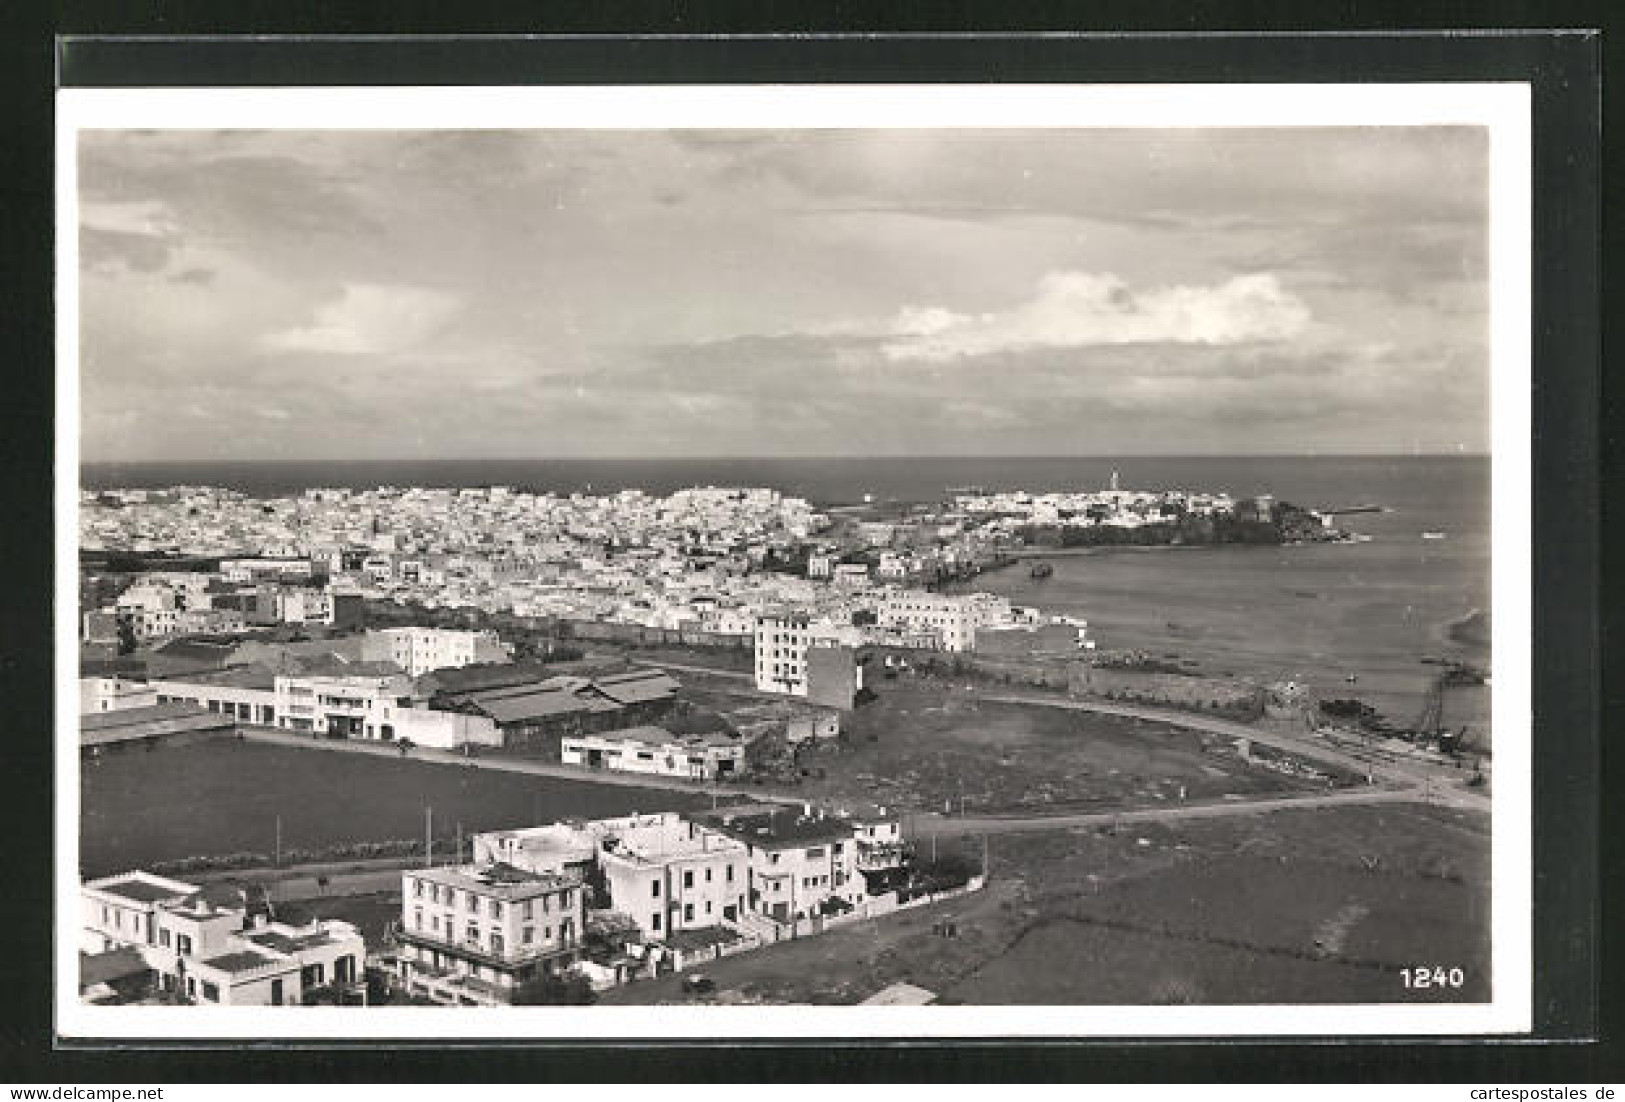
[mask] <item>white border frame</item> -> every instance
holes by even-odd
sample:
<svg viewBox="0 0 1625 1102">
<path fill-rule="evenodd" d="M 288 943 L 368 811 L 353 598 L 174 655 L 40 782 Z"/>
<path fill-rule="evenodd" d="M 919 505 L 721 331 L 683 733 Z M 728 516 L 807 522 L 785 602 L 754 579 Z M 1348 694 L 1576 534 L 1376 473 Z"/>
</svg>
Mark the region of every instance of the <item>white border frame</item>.
<svg viewBox="0 0 1625 1102">
<path fill-rule="evenodd" d="M 56 709 L 56 1026 L 61 1037 L 90 1039 L 445 1038 L 474 1039 L 1075 1038 L 1246 1036 L 1407 1036 L 1528 1033 L 1532 1026 L 1531 673 L 1531 92 L 1527 83 L 1345 84 L 1341 85 L 915 85 L 188 89 L 62 89 L 57 94 Z M 81 129 L 311 129 L 1026 128 L 1423 126 L 1482 125 L 1490 132 L 1490 246 L 1492 465 L 1492 706 L 1496 730 L 1492 841 L 1492 1001 L 1488 1003 L 1169 1007 L 631 1007 L 478 1009 L 127 1007 L 86 1006 L 77 997 L 77 941 L 65 925 L 79 914 L 77 515 L 80 480 L 77 137 Z"/>
</svg>

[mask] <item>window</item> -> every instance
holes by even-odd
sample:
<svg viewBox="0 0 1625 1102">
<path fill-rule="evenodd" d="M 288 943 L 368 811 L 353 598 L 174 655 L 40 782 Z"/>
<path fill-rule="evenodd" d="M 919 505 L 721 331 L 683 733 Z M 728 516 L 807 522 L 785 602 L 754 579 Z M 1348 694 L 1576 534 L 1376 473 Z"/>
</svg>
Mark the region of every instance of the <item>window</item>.
<svg viewBox="0 0 1625 1102">
<path fill-rule="evenodd" d="M 423 888 L 423 881 L 414 879 L 414 893 L 417 898 L 422 898 L 424 893 Z"/>
<path fill-rule="evenodd" d="M 683 885 L 685 889 L 694 887 L 694 876 L 692 870 L 685 870 L 683 874 Z"/>
<path fill-rule="evenodd" d="M 206 1001 L 215 1002 L 219 1002 L 219 989 L 217 985 L 213 983 L 205 981 L 202 986 L 203 996 Z"/>
<path fill-rule="evenodd" d="M 490 935 L 490 945 L 492 954 L 499 956 L 503 954 L 505 949 L 505 943 L 502 934 L 496 931 L 492 931 Z"/>
<path fill-rule="evenodd" d="M 543 935 L 545 940 L 551 940 L 553 935 L 553 931 L 551 926 L 545 926 Z"/>
<path fill-rule="evenodd" d="M 525 926 L 522 930 L 521 940 L 523 945 L 529 945 L 533 943 L 535 938 L 535 928 L 532 926 Z"/>
<path fill-rule="evenodd" d="M 423 928 L 423 912 L 421 908 L 414 909 L 414 929 L 421 931 Z"/>
<path fill-rule="evenodd" d="M 651 882 L 651 894 L 653 898 L 660 898 L 660 880 L 655 880 Z"/>
<path fill-rule="evenodd" d="M 694 916 L 694 909 L 693 904 L 684 904 L 683 913 L 684 921 L 689 922 L 693 920 Z"/>
<path fill-rule="evenodd" d="M 503 908 L 501 902 L 492 899 L 489 904 L 489 908 L 490 916 L 494 919 L 501 919 L 503 912 Z"/>
<path fill-rule="evenodd" d="M 712 901 L 708 900 L 705 903 L 705 913 L 708 915 L 712 914 L 713 910 L 713 906 Z"/>
<path fill-rule="evenodd" d="M 811 860 L 822 859 L 825 855 L 825 851 L 823 847 L 817 847 L 806 850 L 805 854 L 806 860 Z"/>
<path fill-rule="evenodd" d="M 477 896 L 470 891 L 465 894 L 466 909 L 472 914 L 477 914 L 479 909 Z"/>
<path fill-rule="evenodd" d="M 770 856 L 770 863 L 777 864 L 780 862 L 781 854 L 777 852 L 773 852 Z"/>
<path fill-rule="evenodd" d="M 734 879 L 734 867 L 730 864 L 726 866 L 726 881 L 732 883 Z"/>
<path fill-rule="evenodd" d="M 480 935 L 479 928 L 473 924 L 469 924 L 466 928 L 466 938 L 469 942 L 477 944 L 480 939 Z"/>
<path fill-rule="evenodd" d="M 713 879 L 713 871 L 711 867 L 707 867 L 705 870 L 705 879 L 707 883 L 711 882 Z"/>
<path fill-rule="evenodd" d="M 522 911 L 522 918 L 529 921 L 533 916 L 533 900 L 527 900 L 523 902 Z"/>
<path fill-rule="evenodd" d="M 653 931 L 661 931 L 661 917 L 659 913 L 656 913 L 651 916 L 651 927 Z"/>
<path fill-rule="evenodd" d="M 177 952 L 181 955 L 190 955 L 192 952 L 192 940 L 189 935 L 177 934 L 176 941 L 176 946 Z"/>
<path fill-rule="evenodd" d="M 159 932 L 160 945 L 166 947 L 170 946 L 171 942 L 170 930 L 166 928 L 162 928 Z"/>
<path fill-rule="evenodd" d="M 566 890 L 560 893 L 560 902 L 561 908 L 567 908 L 571 906 L 573 895 L 571 890 Z"/>
</svg>

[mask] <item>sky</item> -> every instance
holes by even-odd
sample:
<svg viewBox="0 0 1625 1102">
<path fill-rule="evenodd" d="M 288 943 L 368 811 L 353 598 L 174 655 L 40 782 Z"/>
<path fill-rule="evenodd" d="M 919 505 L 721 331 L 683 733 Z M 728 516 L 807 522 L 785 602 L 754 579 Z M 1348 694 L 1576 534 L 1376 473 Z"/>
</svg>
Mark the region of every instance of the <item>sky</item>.
<svg viewBox="0 0 1625 1102">
<path fill-rule="evenodd" d="M 894 455 L 1158 455 L 1444 453 L 1488 451 L 1487 133 L 1478 128 L 610 131 L 82 131 L 79 142 L 81 455 L 86 461 Z"/>
</svg>

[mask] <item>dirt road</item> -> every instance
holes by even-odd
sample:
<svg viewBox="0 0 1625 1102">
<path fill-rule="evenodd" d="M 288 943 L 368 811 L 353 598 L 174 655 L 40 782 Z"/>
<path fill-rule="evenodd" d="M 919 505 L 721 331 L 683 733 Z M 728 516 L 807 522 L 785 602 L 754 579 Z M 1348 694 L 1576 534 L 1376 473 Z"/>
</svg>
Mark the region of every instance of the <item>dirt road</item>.
<svg viewBox="0 0 1625 1102">
<path fill-rule="evenodd" d="M 1172 710 L 1055 697 L 1041 694 L 1002 693 L 982 695 L 981 700 L 1116 715 L 1156 722 L 1235 739 L 1244 739 L 1301 757 L 1326 763 L 1356 774 L 1365 774 L 1409 793 L 1411 799 L 1488 813 L 1490 806 L 1489 798 L 1462 788 L 1460 775 L 1426 762 L 1378 761 L 1315 740 L 1265 728 Z"/>
</svg>

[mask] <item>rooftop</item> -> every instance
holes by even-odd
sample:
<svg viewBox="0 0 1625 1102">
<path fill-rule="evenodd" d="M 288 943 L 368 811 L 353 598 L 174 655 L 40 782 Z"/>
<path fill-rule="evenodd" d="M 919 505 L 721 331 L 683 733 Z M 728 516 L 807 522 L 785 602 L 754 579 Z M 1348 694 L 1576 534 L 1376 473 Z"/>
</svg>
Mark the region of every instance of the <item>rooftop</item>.
<svg viewBox="0 0 1625 1102">
<path fill-rule="evenodd" d="M 238 665 L 219 670 L 206 670 L 170 678 L 159 677 L 155 680 L 191 684 L 266 690 L 274 689 L 274 671 L 270 667 L 259 662 L 246 665 Z"/>
<path fill-rule="evenodd" d="M 196 891 L 195 887 L 176 881 L 170 881 L 137 871 L 102 880 L 89 882 L 86 886 L 136 902 L 147 903 L 187 897 Z"/>
<path fill-rule="evenodd" d="M 142 974 L 149 971 L 149 967 L 137 949 L 132 945 L 97 954 L 79 953 L 80 971 L 80 984 L 82 988 Z"/>
<path fill-rule="evenodd" d="M 84 714 L 80 719 L 81 746 L 91 746 L 147 737 L 173 734 L 186 731 L 230 728 L 235 724 L 233 719 L 189 703 L 170 703 Z"/>
<path fill-rule="evenodd" d="M 846 840 L 854 835 L 851 821 L 828 815 L 816 809 L 810 815 L 800 809 L 784 807 L 745 810 L 724 809 L 698 814 L 696 819 L 708 826 L 759 848 L 770 848 Z"/>
<path fill-rule="evenodd" d="M 691 749 L 740 746 L 740 739 L 723 732 L 712 732 L 677 734 L 659 726 L 643 725 L 628 728 L 572 737 L 572 741 L 594 741 L 617 743 L 630 743 L 657 748 L 679 746 Z"/>
<path fill-rule="evenodd" d="M 230 974 L 240 974 L 256 970 L 271 965 L 283 964 L 282 960 L 251 950 L 240 950 L 227 953 L 202 961 L 205 966 Z M 289 968 L 297 967 L 297 962 L 286 962 Z"/>
<path fill-rule="evenodd" d="M 292 955 L 303 950 L 334 944 L 336 939 L 324 930 L 319 930 L 312 933 L 292 935 L 274 930 L 256 930 L 243 932 L 240 936 L 256 944 L 283 954 Z"/>
<path fill-rule="evenodd" d="M 445 886 L 502 900 L 525 899 L 579 885 L 578 877 L 548 873 L 534 873 L 499 861 L 484 865 L 443 866 L 421 870 L 408 870 L 405 874 Z"/>
</svg>

